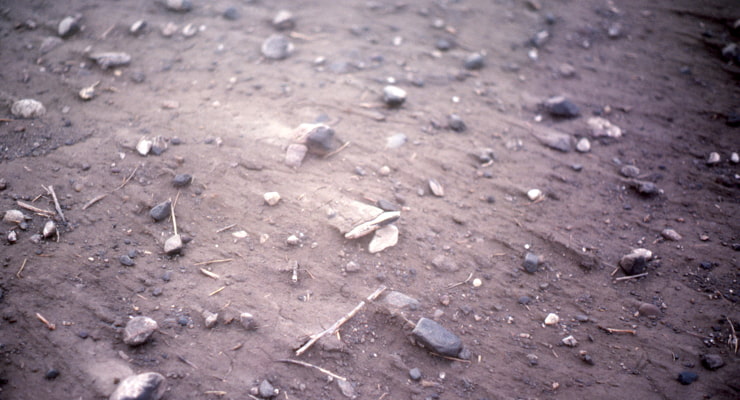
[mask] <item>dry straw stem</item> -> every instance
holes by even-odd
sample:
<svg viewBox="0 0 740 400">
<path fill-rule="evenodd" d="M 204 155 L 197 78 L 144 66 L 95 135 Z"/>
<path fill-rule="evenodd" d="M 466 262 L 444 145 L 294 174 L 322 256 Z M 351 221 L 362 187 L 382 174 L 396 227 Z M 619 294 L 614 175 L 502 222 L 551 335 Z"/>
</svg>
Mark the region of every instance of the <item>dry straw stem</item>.
<svg viewBox="0 0 740 400">
<path fill-rule="evenodd" d="M 600 326 L 597 327 L 609 333 L 628 333 L 634 335 L 636 335 L 636 330 L 626 329 L 621 329 L 611 328 Z"/>
<path fill-rule="evenodd" d="M 41 215 L 47 217 L 52 217 L 56 214 L 54 212 L 44 209 L 39 208 L 32 205 L 19 200 L 18 199 L 17 204 L 18 206 L 25 209 Z"/>
<path fill-rule="evenodd" d="M 307 367 L 316 369 L 327 375 L 332 377 L 343 381 L 347 381 L 347 378 L 343 377 L 321 367 L 305 362 L 299 360 L 287 359 L 281 359 L 277 362 L 290 363 Z"/>
<path fill-rule="evenodd" d="M 24 260 L 21 266 L 17 272 L 16 275 L 18 279 L 22 279 L 22 273 L 25 267 L 27 262 L 27 258 L 24 258 Z"/>
<path fill-rule="evenodd" d="M 48 329 L 53 331 L 54 330 L 56 329 L 56 326 L 48 321 L 48 320 L 39 313 L 35 313 L 36 316 L 41 322 L 45 324 Z"/>
<path fill-rule="evenodd" d="M 84 205 L 83 204 L 82 210 L 85 210 L 106 197 L 107 197 L 107 194 L 101 194 L 103 195 L 99 195 L 93 198 Z"/>
<path fill-rule="evenodd" d="M 66 223 L 66 220 L 62 211 L 57 197 L 53 187 L 51 185 L 47 188 L 42 185 L 42 189 L 43 188 L 52 196 L 55 206 L 55 208 L 62 221 Z"/>
<path fill-rule="evenodd" d="M 218 259 L 216 260 L 206 261 L 193 264 L 196 266 L 207 265 L 218 263 L 221 263 L 233 261 L 233 259 Z"/>
<path fill-rule="evenodd" d="M 648 272 L 644 272 L 644 273 L 634 275 L 615 278 L 616 281 L 622 281 L 627 280 L 634 279 L 646 276 L 648 275 Z"/>
<path fill-rule="evenodd" d="M 355 308 L 335 322 L 334 324 L 325 330 L 316 334 L 310 336 L 310 339 L 300 348 L 296 352 L 296 356 L 299 356 L 309 349 L 314 343 L 327 334 L 332 334 L 357 313 L 361 309 L 366 305 L 366 301 L 361 301 Z M 373 301 L 386 290 L 386 286 L 381 286 L 378 288 L 365 299 L 369 302 Z"/>
<path fill-rule="evenodd" d="M 203 268 L 200 268 L 200 271 L 205 275 L 214 279 L 219 279 L 220 277 L 219 275 L 207 270 Z"/>
<path fill-rule="evenodd" d="M 113 190 L 116 191 L 122 188 L 132 179 L 134 175 L 137 171 L 139 167 L 138 165 L 137 165 L 130 175 L 124 180 L 122 184 L 115 189 Z"/>
</svg>

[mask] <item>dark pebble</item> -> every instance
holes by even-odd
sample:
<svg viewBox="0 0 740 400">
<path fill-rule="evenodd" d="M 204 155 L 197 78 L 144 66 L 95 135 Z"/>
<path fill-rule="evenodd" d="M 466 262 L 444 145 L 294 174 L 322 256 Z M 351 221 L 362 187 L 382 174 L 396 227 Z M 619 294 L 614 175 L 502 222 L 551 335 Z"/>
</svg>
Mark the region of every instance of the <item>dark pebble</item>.
<svg viewBox="0 0 740 400">
<path fill-rule="evenodd" d="M 477 70 L 483 68 L 485 64 L 485 58 L 482 54 L 478 53 L 471 53 L 465 60 L 463 65 L 465 69 L 472 70 Z"/>
<path fill-rule="evenodd" d="M 143 72 L 135 71 L 130 74 L 130 78 L 132 82 L 137 83 L 142 83 L 146 80 L 146 76 Z"/>
<path fill-rule="evenodd" d="M 150 210 L 150 214 L 151 218 L 158 222 L 163 220 L 170 216 L 171 208 L 171 201 L 168 200 L 159 204 L 155 206 Z"/>
<path fill-rule="evenodd" d="M 171 271 L 167 271 L 162 274 L 161 278 L 164 282 L 168 282 L 171 281 L 171 275 L 172 275 Z"/>
<path fill-rule="evenodd" d="M 677 380 L 684 385 L 688 385 L 692 383 L 698 379 L 698 375 L 696 373 L 689 371 L 684 371 L 678 374 Z"/>
<path fill-rule="evenodd" d="M 397 205 L 389 201 L 384 199 L 381 199 L 377 201 L 377 206 L 385 211 L 400 211 L 400 207 Z"/>
<path fill-rule="evenodd" d="M 422 376 L 421 372 L 418 368 L 414 368 L 410 370 L 409 371 L 409 376 L 412 380 L 416 381 L 420 380 Z"/>
<path fill-rule="evenodd" d="M 180 188 L 188 186 L 192 181 L 193 177 L 189 174 L 177 174 L 172 181 L 172 185 L 177 188 Z"/>
<path fill-rule="evenodd" d="M 267 380 L 263 380 L 260 384 L 258 389 L 259 395 L 260 397 L 265 398 L 271 398 L 275 396 L 275 390 L 272 384 Z"/>
<path fill-rule="evenodd" d="M 583 354 L 581 357 L 582 361 L 587 364 L 590 365 L 594 365 L 595 363 L 591 356 L 588 354 Z"/>
<path fill-rule="evenodd" d="M 518 302 L 523 305 L 527 305 L 531 302 L 531 298 L 528 296 L 521 296 L 520 298 L 519 296 Z"/>
<path fill-rule="evenodd" d="M 181 145 L 183 142 L 181 138 L 177 137 L 174 137 L 170 139 L 170 144 L 177 146 L 177 145 Z"/>
<path fill-rule="evenodd" d="M 82 171 L 87 171 L 91 169 L 91 165 L 88 163 L 83 163 L 81 166 Z"/>
<path fill-rule="evenodd" d="M 583 165 L 581 164 L 573 164 L 572 166 L 571 164 L 571 169 L 576 172 L 579 172 L 583 170 Z"/>
<path fill-rule="evenodd" d="M 700 265 L 701 268 L 707 270 L 711 270 L 714 266 L 712 262 L 701 262 Z"/>
<path fill-rule="evenodd" d="M 441 51 L 447 51 L 453 48 L 454 46 L 454 42 L 450 40 L 443 38 L 444 39 L 439 39 L 435 44 L 436 49 L 440 50 Z"/>
<path fill-rule="evenodd" d="M 57 370 L 52 368 L 53 369 L 49 369 L 45 374 L 45 379 L 49 380 L 53 380 L 57 378 L 60 374 L 61 373 Z"/>
<path fill-rule="evenodd" d="M 81 338 L 82 339 L 87 339 L 89 337 L 89 333 L 88 332 L 83 330 L 84 331 L 81 331 L 77 332 L 77 336 Z"/>
<path fill-rule="evenodd" d="M 127 255 L 124 255 L 120 256 L 119 260 L 122 265 L 130 267 L 135 265 L 135 262 Z"/>
<path fill-rule="evenodd" d="M 462 349 L 462 342 L 459 337 L 445 328 L 441 325 L 434 321 L 426 318 L 421 318 L 412 332 L 412 334 L 418 343 L 422 345 L 430 351 L 435 352 L 439 354 L 453 357 L 457 357 Z"/>
<path fill-rule="evenodd" d="M 133 249 L 127 253 L 128 257 L 130 257 L 132 259 L 136 258 L 138 254 L 137 250 Z"/>
<path fill-rule="evenodd" d="M 237 20 L 240 16 L 239 11 L 234 7 L 229 7 L 224 11 L 223 16 L 226 19 L 232 21 Z"/>
<path fill-rule="evenodd" d="M 466 130 L 466 125 L 460 116 L 459 116 L 455 114 L 451 114 L 447 117 L 448 121 L 448 127 L 452 130 L 456 132 L 462 132 Z"/>
<path fill-rule="evenodd" d="M 188 326 L 190 322 L 190 319 L 186 316 L 181 316 L 177 318 L 177 322 L 182 326 Z"/>
<path fill-rule="evenodd" d="M 495 202 L 495 197 L 491 195 L 490 195 L 486 197 L 486 202 L 488 202 L 490 204 L 494 204 Z"/>
<path fill-rule="evenodd" d="M 163 290 L 161 287 L 157 287 L 152 290 L 152 295 L 155 297 L 161 296 L 163 292 Z"/>
<path fill-rule="evenodd" d="M 534 273 L 538 270 L 539 260 L 538 256 L 532 253 L 527 253 L 522 264 L 526 272 L 530 273 Z"/>
<path fill-rule="evenodd" d="M 579 108 L 575 104 L 569 100 L 562 97 L 558 97 L 548 100 L 545 104 L 546 108 L 549 113 L 553 116 L 560 118 L 574 118 L 579 116 L 580 114 Z"/>
</svg>

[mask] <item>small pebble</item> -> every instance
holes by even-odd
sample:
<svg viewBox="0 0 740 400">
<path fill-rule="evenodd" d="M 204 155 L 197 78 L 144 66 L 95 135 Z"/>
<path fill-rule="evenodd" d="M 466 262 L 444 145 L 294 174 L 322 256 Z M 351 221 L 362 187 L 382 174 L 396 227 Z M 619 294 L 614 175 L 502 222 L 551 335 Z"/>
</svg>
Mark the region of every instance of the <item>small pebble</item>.
<svg viewBox="0 0 740 400">
<path fill-rule="evenodd" d="M 557 96 L 549 99 L 544 102 L 545 109 L 549 112 L 552 116 L 560 118 L 573 118 L 578 117 L 580 113 L 579 109 L 574 103 L 562 96 Z"/>
<path fill-rule="evenodd" d="M 532 253 L 527 253 L 522 264 L 526 272 L 530 273 L 534 273 L 538 270 L 539 262 L 539 257 Z"/>
<path fill-rule="evenodd" d="M 660 316 L 661 314 L 660 308 L 650 303 L 641 303 L 638 309 L 639 314 L 651 318 L 655 318 Z"/>
<path fill-rule="evenodd" d="M 473 287 L 479 287 L 483 284 L 482 283 L 481 279 L 477 278 L 475 278 L 472 283 Z"/>
<path fill-rule="evenodd" d="M 397 107 L 401 105 L 405 102 L 407 95 L 406 91 L 396 86 L 389 85 L 384 87 L 383 92 L 383 99 L 386 104 L 391 107 Z"/>
<path fill-rule="evenodd" d="M 559 321 L 559 317 L 558 315 L 553 313 L 549 313 L 546 317 L 544 321 L 545 325 L 550 326 L 557 324 Z"/>
<path fill-rule="evenodd" d="M 290 11 L 286 10 L 280 10 L 273 19 L 272 24 L 275 29 L 280 30 L 287 30 L 295 28 L 295 21 L 293 15 Z"/>
<path fill-rule="evenodd" d="M 177 188 L 181 188 L 190 185 L 193 179 L 192 175 L 188 174 L 178 174 L 173 178 L 172 183 L 172 185 Z"/>
<path fill-rule="evenodd" d="M 576 347 L 578 343 L 576 339 L 571 335 L 569 335 L 561 340 L 561 342 L 565 345 L 569 347 Z"/>
<path fill-rule="evenodd" d="M 147 341 L 158 328 L 157 322 L 151 318 L 143 316 L 137 316 L 127 322 L 124 332 L 123 341 L 126 345 L 134 346 L 141 345 Z"/>
<path fill-rule="evenodd" d="M 485 64 L 485 56 L 480 53 L 476 52 L 467 56 L 463 64 L 464 68 L 470 70 L 475 70 L 482 69 Z"/>
<path fill-rule="evenodd" d="M 65 38 L 69 37 L 76 33 L 80 31 L 80 26 L 78 22 L 78 19 L 72 16 L 68 16 L 63 19 L 59 23 L 57 32 L 60 37 Z"/>
<path fill-rule="evenodd" d="M 661 234 L 665 239 L 673 241 L 679 241 L 683 238 L 682 237 L 679 233 L 672 229 L 668 228 L 662 231 Z"/>
<path fill-rule="evenodd" d="M 60 374 L 60 372 L 56 369 L 52 369 L 54 368 L 50 369 L 45 373 L 45 379 L 49 380 L 53 380 L 57 378 Z"/>
<path fill-rule="evenodd" d="M 182 12 L 186 12 L 191 10 L 193 5 L 191 0 L 165 0 L 165 7 L 171 11 Z"/>
<path fill-rule="evenodd" d="M 736 152 L 732 152 L 734 153 L 731 153 L 730 161 L 734 164 L 736 164 L 740 163 L 740 155 Z M 1 187 L 0 190 L 2 190 Z"/>
<path fill-rule="evenodd" d="M 640 173 L 640 169 L 637 167 L 633 165 L 624 165 L 620 170 L 620 174 L 625 177 L 629 178 L 633 178 L 637 177 Z"/>
<path fill-rule="evenodd" d="M 135 263 L 133 259 L 127 255 L 121 255 L 119 259 L 119 261 L 123 266 L 127 266 L 130 267 L 135 265 Z"/>
<path fill-rule="evenodd" d="M 462 132 L 466 130 L 466 125 L 465 123 L 459 115 L 455 114 L 450 114 L 447 118 L 448 127 L 452 130 L 456 132 Z"/>
<path fill-rule="evenodd" d="M 708 158 L 706 162 L 707 165 L 713 165 L 718 164 L 721 160 L 721 159 L 720 155 L 716 152 L 711 152 L 708 157 Z"/>
<path fill-rule="evenodd" d="M 268 192 L 263 195 L 263 196 L 265 203 L 266 203 L 270 206 L 275 206 L 281 199 L 281 195 L 277 192 Z"/>
<path fill-rule="evenodd" d="M 32 99 L 22 99 L 14 102 L 11 107 L 11 111 L 12 115 L 19 118 L 30 119 L 39 117 L 43 116 L 46 112 L 44 105 L 40 102 L 36 100 Z"/>
<path fill-rule="evenodd" d="M 588 138 L 582 137 L 584 138 L 579 139 L 576 145 L 576 149 L 578 152 L 585 153 L 590 151 L 591 147 L 590 140 L 589 142 Z"/>
<path fill-rule="evenodd" d="M 171 201 L 167 200 L 167 201 L 161 203 L 155 206 L 151 209 L 149 214 L 151 218 L 158 222 L 163 220 L 169 217 L 171 212 Z"/>
<path fill-rule="evenodd" d="M 254 317 L 251 313 L 246 312 L 242 312 L 244 313 L 241 313 L 239 318 L 242 325 L 246 330 L 250 331 L 255 330 L 257 329 L 257 325 L 256 321 Z"/>
<path fill-rule="evenodd" d="M 222 13 L 223 17 L 227 20 L 234 21 L 238 19 L 239 19 L 240 15 L 239 11 L 234 7 L 229 7 Z"/>
<path fill-rule="evenodd" d="M 261 50 L 264 57 L 274 60 L 283 60 L 292 54 L 294 50 L 294 46 L 287 36 L 280 34 L 275 34 L 270 36 L 262 43 Z"/>
<path fill-rule="evenodd" d="M 520 296 L 518 300 L 519 304 L 526 305 L 530 304 L 531 302 L 531 298 L 528 296 Z"/>
<path fill-rule="evenodd" d="M 115 390 L 110 396 L 108 400 L 157 400 L 161 399 L 167 387 L 163 383 L 165 379 L 161 374 L 153 372 L 148 372 L 128 377 L 119 383 Z"/>
<path fill-rule="evenodd" d="M 418 369 L 420 368 L 414 368 L 410 370 L 409 371 L 409 376 L 412 380 L 417 381 L 421 379 L 422 375 L 420 370 Z"/>
<path fill-rule="evenodd" d="M 537 189 L 532 189 L 527 192 L 527 196 L 531 201 L 535 201 L 540 199 L 544 196 L 541 190 Z"/>
<path fill-rule="evenodd" d="M 688 385 L 692 383 L 698 379 L 698 375 L 695 373 L 691 371 L 684 371 L 678 374 L 677 380 L 684 385 Z"/>
<path fill-rule="evenodd" d="M 260 397 L 268 399 L 274 397 L 276 393 L 275 394 L 275 389 L 271 383 L 267 380 L 263 380 L 260 384 L 258 389 L 258 393 Z"/>
<path fill-rule="evenodd" d="M 725 365 L 725 364 L 721 356 L 717 354 L 701 354 L 701 362 L 704 367 L 710 370 L 715 370 Z"/>
<path fill-rule="evenodd" d="M 301 240 L 295 235 L 291 235 L 286 239 L 286 243 L 291 246 L 297 246 L 301 244 Z"/>
</svg>

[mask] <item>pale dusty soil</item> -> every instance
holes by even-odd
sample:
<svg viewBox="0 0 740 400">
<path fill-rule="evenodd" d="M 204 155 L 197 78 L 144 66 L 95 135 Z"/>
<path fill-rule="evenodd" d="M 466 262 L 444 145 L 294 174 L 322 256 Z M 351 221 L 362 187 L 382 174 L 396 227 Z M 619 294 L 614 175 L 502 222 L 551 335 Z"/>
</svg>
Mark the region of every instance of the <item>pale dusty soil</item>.
<svg viewBox="0 0 740 400">
<path fill-rule="evenodd" d="M 725 124 L 729 115 L 740 112 L 739 68 L 720 57 L 724 44 L 740 40 L 729 28 L 740 15 L 740 5 L 732 1 L 545 1 L 538 12 L 519 1 L 495 0 L 393 2 L 196 0 L 191 13 L 172 13 L 152 1 L 0 1 L 0 84 L 3 99 L 36 98 L 47 106 L 45 117 L 17 121 L 4 103 L 0 125 L 0 176 L 9 186 L 0 193 L 0 211 L 16 208 L 19 199 L 49 210 L 55 206 L 41 185 L 55 187 L 67 222 L 59 220 L 61 240 L 29 241 L 47 220 L 35 214 L 16 244 L 1 243 L 0 399 L 106 399 L 118 378 L 151 370 L 167 376 L 165 399 L 243 399 L 262 379 L 269 379 L 285 399 L 343 399 L 340 389 L 319 371 L 275 361 L 293 357 L 348 377 L 361 399 L 497 399 L 536 398 L 731 399 L 740 396 L 738 357 L 728 346 L 731 319 L 740 328 L 737 244 L 740 240 L 738 165 L 727 162 L 732 151 L 738 151 L 737 129 Z M 348 241 L 328 222 L 326 208 L 339 200 L 403 202 L 399 245 L 377 254 L 367 253 L 368 238 Z M 326 119 L 347 147 L 328 158 L 311 156 L 296 171 L 283 164 L 285 150 L 298 124 Z M 292 352 L 307 336 L 329 326 L 382 284 L 420 300 L 418 310 L 390 314 L 381 300 L 362 309 L 329 340 L 323 339 L 299 358 Z M 461 337 L 472 356 L 469 361 L 446 361 L 410 343 L 410 323 L 439 311 L 438 322 Z M 599 112 L 626 132 L 621 139 L 593 140 L 591 153 L 562 153 L 543 146 L 535 137 L 549 128 L 579 137 L 589 136 L 586 119 Z M 180 257 L 165 257 L 161 244 L 173 233 L 170 221 L 152 223 L 148 208 L 179 193 L 170 182 L 175 173 L 192 173 L 195 182 L 180 192 L 175 213 L 180 231 L 191 239 Z M 275 31 L 268 21 L 283 7 L 295 13 L 294 54 L 281 62 L 261 59 L 260 43 Z M 649 248 L 656 256 L 644 278 L 617 282 L 612 274 L 622 255 L 637 247 Z M 147 344 L 132 349 L 122 342 L 122 326 L 135 315 L 152 316 L 161 327 Z M 44 55 L 38 48 L 64 16 L 81 13 L 84 29 Z M 637 194 L 618 173 L 623 164 L 634 164 L 663 191 L 650 199 Z M 562 93 L 582 109 L 579 119 L 553 120 L 537 104 Z M 87 51 L 127 51 L 132 57 L 131 65 L 104 71 L 85 58 Z M 140 157 L 133 148 L 139 138 L 159 136 L 182 141 L 159 156 Z M 408 101 L 397 110 L 383 107 L 379 97 L 389 77 L 408 92 Z M 206 27 L 191 38 L 161 36 L 160 29 L 168 22 Z M 245 311 L 254 314 L 260 327 L 254 332 L 223 321 Z M 482 50 L 487 53 L 486 66 L 477 72 L 461 68 L 469 52 Z M 528 39 L 544 28 L 552 37 L 531 61 Z M 720 354 L 726 365 L 714 372 L 703 368 L 698 358 L 704 353 Z M 533 275 L 520 267 L 527 250 L 541 256 L 544 265 Z M 448 113 L 460 114 L 469 128 L 461 134 L 444 128 Z M 635 314 L 642 301 L 664 308 L 656 320 Z M 469 154 L 489 146 L 497 159 L 484 167 Z M 454 38 L 459 47 L 436 55 L 434 45 L 438 38 Z M 400 148 L 386 149 L 387 136 L 404 132 L 410 140 Z M 98 81 L 97 98 L 83 103 L 76 92 Z M 219 325 L 206 330 L 201 311 L 221 311 Z M 699 380 L 687 387 L 675 380 L 684 369 L 699 373 Z M 128 34 L 128 26 L 143 18 L 150 28 L 138 38 Z M 431 196 L 426 181 L 434 177 L 444 187 L 445 197 Z M 264 205 L 263 192 L 278 191 L 283 198 L 275 208 Z M 684 237 L 675 243 L 660 237 L 662 229 L 673 228 Z M 525 193 L 534 187 L 546 192 L 545 201 L 531 202 Z M 120 265 L 119 256 L 138 250 L 133 268 Z M 561 316 L 558 326 L 544 327 L 543 320 L 551 311 Z M 571 63 L 577 73 L 570 79 L 558 73 L 562 63 Z M 298 284 L 291 283 L 290 260 L 300 263 Z M 423 382 L 410 381 L 406 367 L 421 369 Z M 705 161 L 712 150 L 722 155 L 720 164 L 708 167 Z M 221 15 L 231 5 L 242 15 L 232 22 Z M 606 29 L 619 22 L 622 36 L 609 39 Z M 290 234 L 303 235 L 299 248 L 285 244 Z M 559 344 L 569 334 L 580 342 L 574 349 Z M 634 330 L 636 334 L 606 333 L 598 327 Z M 35 313 L 57 325 L 53 332 L 45 328 Z M 54 381 L 43 378 L 51 367 L 61 372 Z M 105 198 L 83 211 L 89 199 L 105 194 Z M 580 360 L 581 350 L 593 357 L 594 366 Z M 472 274 L 482 285 L 461 284 Z M 448 269 L 431 265 L 443 255 Z M 346 273 L 348 262 L 359 264 L 359 271 Z M 239 240 L 231 234 L 241 229 L 250 236 Z M 527 307 L 517 301 L 525 294 L 533 299 Z M 202 274 L 200 267 L 219 275 L 217 280 Z M 232 261 L 202 266 L 197 263 L 224 259 Z M 449 31 L 432 27 L 441 18 Z M 527 355 L 536 355 L 539 364 L 531 367 Z M 2 224 L 3 238 L 13 226 Z"/>
</svg>

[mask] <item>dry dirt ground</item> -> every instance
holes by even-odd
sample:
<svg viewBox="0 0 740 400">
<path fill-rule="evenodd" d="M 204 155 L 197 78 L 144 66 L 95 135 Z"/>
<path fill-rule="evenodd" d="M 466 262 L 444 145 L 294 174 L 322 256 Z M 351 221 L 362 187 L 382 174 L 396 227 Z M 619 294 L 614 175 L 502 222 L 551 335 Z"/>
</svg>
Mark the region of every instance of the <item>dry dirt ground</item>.
<svg viewBox="0 0 740 400">
<path fill-rule="evenodd" d="M 737 1 L 476 0 L 446 1 L 284 1 L 196 0 L 190 13 L 171 12 L 155 1 L 0 0 L 2 119 L 0 123 L 0 211 L 19 208 L 18 200 L 52 211 L 55 204 L 42 186 L 55 188 L 66 222 L 55 216 L 61 237 L 32 242 L 48 218 L 29 211 L 26 231 L 3 222 L 0 277 L 0 399 L 103 399 L 129 374 L 153 371 L 166 376 L 166 399 L 243 399 L 264 379 L 280 390 L 279 399 L 343 399 L 339 385 L 319 370 L 276 361 L 293 357 L 347 378 L 357 399 L 521 399 L 544 398 L 727 399 L 740 397 L 740 363 L 729 342 L 738 326 L 739 171 L 729 154 L 740 149 L 735 121 L 740 110 L 739 66 L 721 55 L 724 45 L 740 39 L 731 27 L 740 14 Z M 369 237 L 348 241 L 327 219 L 327 208 L 338 202 L 356 200 L 370 203 L 380 198 L 402 205 L 399 244 L 375 255 L 367 251 Z M 329 157 L 309 156 L 297 170 L 284 165 L 285 149 L 299 123 L 328 121 L 345 147 Z M 421 317 L 433 318 L 461 338 L 471 357 L 452 361 L 431 354 L 410 341 L 411 326 Z M 326 329 L 381 285 L 419 299 L 417 309 L 391 313 L 381 297 L 297 358 L 293 351 L 310 335 Z M 601 114 L 624 131 L 622 138 L 591 139 L 591 152 L 559 152 L 538 140 L 553 131 L 590 138 L 587 119 Z M 277 30 L 269 23 L 281 8 L 294 13 L 293 54 L 280 62 L 262 58 L 260 44 Z M 178 197 L 175 211 L 179 232 L 190 239 L 180 256 L 163 255 L 163 241 L 174 233 L 171 221 L 154 222 L 148 215 L 152 205 Z M 130 347 L 121 341 L 124 324 L 138 314 L 156 319 L 160 329 L 142 346 Z M 654 252 L 645 277 L 625 280 L 616 268 L 622 256 L 641 246 Z M 559 120 L 545 114 L 539 104 L 553 95 L 564 95 L 581 108 L 579 118 Z M 65 16 L 80 14 L 81 31 L 42 51 L 41 45 Z M 9 101 L 30 97 L 45 103 L 45 116 L 20 120 L 10 113 Z M 129 52 L 130 65 L 103 70 L 86 57 L 90 51 Z M 639 195 L 619 169 L 631 164 L 641 169 L 639 179 L 657 184 L 659 195 Z M 169 140 L 165 153 L 141 157 L 133 148 L 142 136 Z M 409 93 L 399 108 L 383 107 L 381 92 L 390 79 Z M 477 71 L 462 68 L 466 57 L 473 51 L 485 51 L 486 65 Z M 259 327 L 250 332 L 232 319 L 245 311 L 253 314 Z M 701 366 L 702 354 L 718 354 L 726 365 L 713 371 Z M 521 266 L 527 251 L 540 256 L 539 270 L 529 275 Z M 460 133 L 447 129 L 448 114 L 461 116 L 468 128 Z M 174 174 L 192 173 L 194 182 L 181 190 L 171 185 Z M 220 313 L 218 325 L 208 330 L 201 315 L 204 310 Z M 483 164 L 470 154 L 491 147 L 496 160 Z M 82 101 L 77 91 L 98 81 L 95 99 Z M 699 380 L 684 386 L 675 379 L 681 371 L 695 371 Z M 387 148 L 387 139 L 402 132 L 409 140 L 398 148 Z M 262 195 L 275 190 L 283 197 L 277 206 L 266 206 Z M 544 29 L 550 36 L 535 52 L 530 39 Z M 636 312 L 643 302 L 660 308 L 653 318 Z M 138 37 L 129 33 L 130 25 L 144 19 L 148 27 Z M 442 184 L 444 197 L 430 194 L 430 177 Z M 440 38 L 457 44 L 446 52 L 434 48 Z M 526 191 L 538 187 L 545 198 L 530 202 Z M 660 235 L 668 227 L 683 237 L 671 242 Z M 547 327 L 542 323 L 549 312 L 559 315 L 559 323 Z M 170 38 L 160 32 L 169 21 L 179 28 Z M 134 255 L 135 266 L 122 266 L 120 256 Z M 234 21 L 222 15 L 230 6 L 240 14 Z M 560 341 L 571 334 L 579 344 L 565 347 Z M 719 152 L 720 163 L 707 165 L 710 152 Z M 190 38 L 181 32 L 188 23 L 198 31 Z M 410 368 L 420 369 L 421 381 L 409 379 Z M 14 245 L 4 239 L 12 229 L 19 237 Z M 301 239 L 296 247 L 285 243 L 290 234 Z M 57 326 L 49 331 L 37 314 Z M 294 284 L 290 264 L 299 263 Z"/>
</svg>

